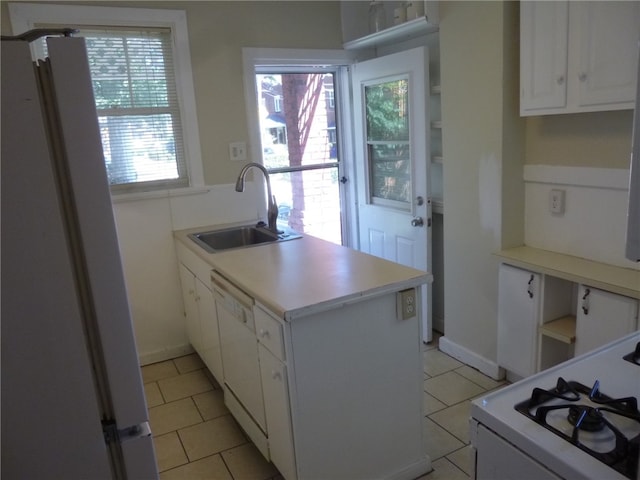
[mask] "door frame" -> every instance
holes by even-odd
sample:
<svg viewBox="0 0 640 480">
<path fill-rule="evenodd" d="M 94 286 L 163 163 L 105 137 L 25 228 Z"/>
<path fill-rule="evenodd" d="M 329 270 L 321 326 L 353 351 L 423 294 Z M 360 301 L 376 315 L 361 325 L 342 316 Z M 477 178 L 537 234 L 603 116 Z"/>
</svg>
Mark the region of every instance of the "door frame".
<svg viewBox="0 0 640 480">
<path fill-rule="evenodd" d="M 358 248 L 358 223 L 356 204 L 357 198 L 353 142 L 353 131 L 350 78 L 349 66 L 355 61 L 356 56 L 354 52 L 343 50 L 295 49 L 277 48 L 243 48 L 243 77 L 248 127 L 249 143 L 253 148 L 249 149 L 249 161 L 262 163 L 260 129 L 258 116 L 256 115 L 257 95 L 255 80 L 256 68 L 265 67 L 272 67 L 288 73 L 308 71 L 310 67 L 319 71 L 334 72 L 337 104 L 337 119 L 342 135 L 338 135 L 338 146 L 340 154 L 339 175 L 348 178 L 344 188 L 340 188 L 340 201 L 344 210 L 341 220 L 343 245 L 353 248 Z M 264 189 L 264 185 L 261 183 L 256 187 Z"/>
</svg>

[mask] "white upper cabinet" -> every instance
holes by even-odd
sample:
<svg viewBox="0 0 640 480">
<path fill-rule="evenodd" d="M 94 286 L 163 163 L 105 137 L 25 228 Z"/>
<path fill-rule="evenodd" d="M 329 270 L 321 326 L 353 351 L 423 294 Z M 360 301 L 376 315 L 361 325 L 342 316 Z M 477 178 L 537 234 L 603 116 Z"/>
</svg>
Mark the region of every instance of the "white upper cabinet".
<svg viewBox="0 0 640 480">
<path fill-rule="evenodd" d="M 520 110 L 522 116 L 613 110 L 632 109 L 634 105 L 637 70 L 637 51 L 640 38 L 640 2 L 536 2 L 530 1 L 521 3 L 521 97 Z"/>
<path fill-rule="evenodd" d="M 566 107 L 567 87 L 568 31 L 568 2 L 522 2 L 521 7 L 521 63 L 520 67 L 521 101 L 521 115 L 537 114 L 540 110 L 553 109 L 559 110 Z"/>
</svg>

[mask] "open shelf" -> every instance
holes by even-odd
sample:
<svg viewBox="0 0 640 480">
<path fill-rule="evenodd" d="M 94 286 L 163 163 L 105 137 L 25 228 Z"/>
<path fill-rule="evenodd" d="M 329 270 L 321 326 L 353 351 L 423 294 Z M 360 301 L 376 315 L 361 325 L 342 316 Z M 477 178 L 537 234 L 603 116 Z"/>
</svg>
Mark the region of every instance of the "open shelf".
<svg viewBox="0 0 640 480">
<path fill-rule="evenodd" d="M 349 41 L 343 44 L 344 49 L 351 50 L 367 48 L 371 48 L 417 37 L 430 33 L 439 31 L 439 27 L 428 21 L 427 17 L 420 17 L 366 36 Z"/>
<path fill-rule="evenodd" d="M 550 337 L 567 344 L 574 344 L 576 337 L 576 317 L 572 315 L 568 315 L 544 324 L 539 327 L 539 331 L 542 335 Z"/>
</svg>

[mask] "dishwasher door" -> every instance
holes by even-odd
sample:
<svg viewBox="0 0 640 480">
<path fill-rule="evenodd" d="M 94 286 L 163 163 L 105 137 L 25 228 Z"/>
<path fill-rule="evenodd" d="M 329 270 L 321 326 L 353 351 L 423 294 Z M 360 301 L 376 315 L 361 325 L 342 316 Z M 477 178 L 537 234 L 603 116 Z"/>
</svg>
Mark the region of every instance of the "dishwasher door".
<svg viewBox="0 0 640 480">
<path fill-rule="evenodd" d="M 229 390 L 263 432 L 267 432 L 258 353 L 258 345 L 253 314 L 253 299 L 215 272 L 212 272 L 211 278 L 218 318 L 225 387 Z"/>
</svg>

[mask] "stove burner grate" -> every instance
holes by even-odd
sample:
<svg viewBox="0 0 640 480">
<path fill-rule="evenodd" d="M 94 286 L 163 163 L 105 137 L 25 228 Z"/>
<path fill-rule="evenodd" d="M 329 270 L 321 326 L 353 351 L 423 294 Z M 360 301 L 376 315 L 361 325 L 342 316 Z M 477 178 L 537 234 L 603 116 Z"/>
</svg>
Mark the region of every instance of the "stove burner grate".
<svg viewBox="0 0 640 480">
<path fill-rule="evenodd" d="M 614 399 L 600 393 L 598 380 L 591 389 L 577 382 L 568 382 L 559 377 L 555 388 L 548 390 L 534 388 L 530 398 L 515 405 L 514 408 L 540 425 L 574 445 L 632 480 L 637 478 L 640 453 L 640 434 L 629 439 L 609 420 L 602 413 L 607 411 L 611 417 L 625 417 L 640 423 L 640 413 L 637 406 L 637 399 L 633 397 Z M 615 446 L 611 451 L 603 452 L 594 450 L 580 441 L 580 432 L 597 432 L 605 429 L 609 430 L 615 438 Z M 566 409 L 568 422 L 573 426 L 571 436 L 547 422 L 548 413 Z M 578 403 L 584 396 L 594 404 L 603 406 L 594 407 Z M 567 403 L 544 405 L 551 400 L 560 400 Z"/>
<path fill-rule="evenodd" d="M 623 355 L 623 359 L 632 363 L 636 365 L 640 366 L 640 343 L 639 341 L 636 345 L 636 346 L 634 351 L 624 356 Z"/>
</svg>

